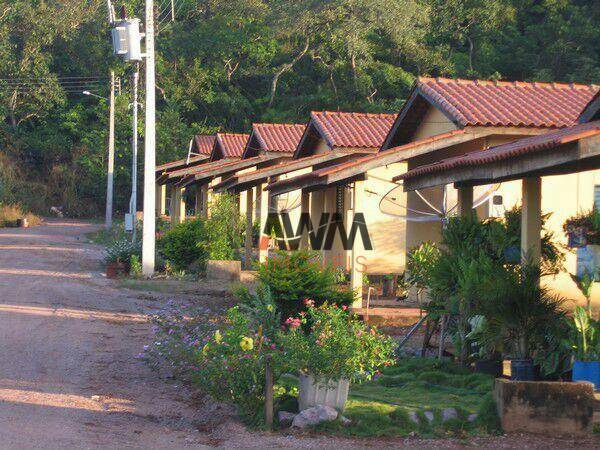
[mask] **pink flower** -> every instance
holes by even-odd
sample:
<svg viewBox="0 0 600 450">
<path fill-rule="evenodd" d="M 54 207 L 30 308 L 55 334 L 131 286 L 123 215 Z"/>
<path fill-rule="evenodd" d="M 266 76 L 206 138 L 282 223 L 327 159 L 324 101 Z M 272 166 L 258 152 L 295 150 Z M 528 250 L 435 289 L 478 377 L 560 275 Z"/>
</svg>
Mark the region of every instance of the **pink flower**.
<svg viewBox="0 0 600 450">
<path fill-rule="evenodd" d="M 300 319 L 291 317 L 287 319 L 286 318 L 285 324 L 287 325 L 292 329 L 300 327 L 301 323 Z"/>
<path fill-rule="evenodd" d="M 345 311 L 348 309 L 346 305 L 342 305 L 341 309 Z"/>
<path fill-rule="evenodd" d="M 315 305 L 313 304 L 315 304 L 313 300 L 306 298 L 304 301 L 304 305 L 308 307 L 311 307 Z"/>
<path fill-rule="evenodd" d="M 271 344 L 270 347 L 271 350 L 275 350 L 276 348 L 276 344 Z"/>
</svg>

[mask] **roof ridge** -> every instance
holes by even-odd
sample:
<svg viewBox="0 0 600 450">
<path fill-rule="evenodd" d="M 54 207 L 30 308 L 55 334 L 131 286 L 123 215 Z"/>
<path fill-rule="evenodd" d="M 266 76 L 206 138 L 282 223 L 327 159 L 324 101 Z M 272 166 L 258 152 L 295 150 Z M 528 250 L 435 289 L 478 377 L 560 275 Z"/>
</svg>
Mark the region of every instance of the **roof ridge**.
<svg viewBox="0 0 600 450">
<path fill-rule="evenodd" d="M 472 79 L 458 78 L 436 77 L 425 77 L 421 76 L 417 78 L 419 83 L 436 82 L 450 84 L 448 83 L 467 84 L 497 86 L 531 87 L 555 88 L 560 89 L 598 89 L 600 85 L 592 83 L 588 84 L 569 82 L 571 83 L 557 82 L 550 82 L 528 81 L 516 80 L 512 81 L 506 80 L 494 80 Z"/>
<path fill-rule="evenodd" d="M 381 117 L 396 116 L 396 113 L 370 113 L 366 112 L 346 111 L 336 111 L 320 110 L 318 111 L 311 111 L 311 115 L 314 114 L 322 114 L 343 115 L 358 116 L 377 117 Z"/>
<path fill-rule="evenodd" d="M 306 124 L 294 123 L 270 123 L 260 122 L 258 123 L 253 123 L 253 126 L 279 126 L 292 127 L 301 126 L 305 128 Z"/>
</svg>

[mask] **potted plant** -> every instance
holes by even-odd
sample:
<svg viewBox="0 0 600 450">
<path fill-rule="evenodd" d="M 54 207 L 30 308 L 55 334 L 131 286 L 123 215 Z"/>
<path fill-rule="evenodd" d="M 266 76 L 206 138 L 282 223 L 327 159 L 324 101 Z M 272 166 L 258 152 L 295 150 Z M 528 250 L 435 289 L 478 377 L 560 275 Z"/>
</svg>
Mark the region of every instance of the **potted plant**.
<svg viewBox="0 0 600 450">
<path fill-rule="evenodd" d="M 125 237 L 114 241 L 106 248 L 105 261 L 107 265 L 106 270 L 106 274 L 108 278 L 116 278 L 129 273 L 131 261 L 131 257 L 134 255 L 141 259 L 141 245 L 139 241 L 132 242 L 128 237 Z"/>
<path fill-rule="evenodd" d="M 600 389 L 600 321 L 593 319 L 590 313 L 580 306 L 573 311 L 572 324 L 574 338 L 573 348 L 575 352 L 575 360 L 573 366 L 573 381 L 587 381 L 593 383 L 595 391 Z"/>
<path fill-rule="evenodd" d="M 370 328 L 349 313 L 346 308 L 325 304 L 317 307 L 310 299 L 307 303 L 307 310 L 298 317 L 291 317 L 286 320 L 286 329 L 280 333 L 280 340 L 283 350 L 280 355 L 282 366 L 300 374 L 299 401 L 300 411 L 320 403 L 340 410 L 344 409 L 350 383 L 371 378 L 381 366 L 392 364 L 395 344 L 391 338 L 378 333 L 375 328 Z"/>
<path fill-rule="evenodd" d="M 534 265 L 528 264 L 513 267 L 496 264 L 487 266 L 482 289 L 487 293 L 486 300 L 480 307 L 489 327 L 489 333 L 495 334 L 502 340 L 511 359 L 511 376 L 512 380 L 532 381 L 537 378 L 533 358 L 537 349 L 545 345 L 546 336 L 557 321 L 564 320 L 565 314 L 561 307 L 564 299 L 553 294 L 546 288 L 540 284 L 540 269 Z"/>
<path fill-rule="evenodd" d="M 477 350 L 472 356 L 476 358 L 475 363 L 475 371 L 481 373 L 489 374 L 499 378 L 503 372 L 503 361 L 502 357 L 503 343 L 501 336 L 494 332 L 488 325 L 486 318 L 482 315 L 475 315 L 468 320 L 472 330 L 466 336 L 469 342 L 471 342 Z"/>
</svg>

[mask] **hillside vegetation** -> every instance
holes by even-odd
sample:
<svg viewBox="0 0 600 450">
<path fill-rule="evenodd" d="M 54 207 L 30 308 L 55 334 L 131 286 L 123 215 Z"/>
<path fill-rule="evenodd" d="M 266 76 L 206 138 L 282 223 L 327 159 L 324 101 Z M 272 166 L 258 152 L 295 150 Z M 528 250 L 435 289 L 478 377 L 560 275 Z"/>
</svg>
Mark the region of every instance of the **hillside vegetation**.
<svg viewBox="0 0 600 450">
<path fill-rule="evenodd" d="M 186 152 L 190 135 L 220 130 L 247 131 L 253 121 L 305 122 L 310 110 L 398 111 L 417 75 L 516 80 L 600 82 L 600 10 L 592 0 L 176 0 L 176 22 L 168 20 L 170 0 L 157 0 L 158 162 L 166 161 Z M 107 97 L 109 68 L 113 68 L 121 78 L 121 94 L 117 102 L 116 208 L 123 211 L 128 203 L 130 176 L 130 148 L 129 77 L 132 69 L 112 56 L 104 0 L 0 0 L 0 203 L 20 203 L 29 210 L 46 212 L 50 205 L 63 205 L 67 214 L 79 216 L 98 215 L 103 207 L 107 120 L 107 102 L 80 94 L 83 88 Z M 125 1 L 129 16 L 143 17 L 143 0 Z M 99 77 L 85 80 L 66 77 L 84 77 Z"/>
</svg>

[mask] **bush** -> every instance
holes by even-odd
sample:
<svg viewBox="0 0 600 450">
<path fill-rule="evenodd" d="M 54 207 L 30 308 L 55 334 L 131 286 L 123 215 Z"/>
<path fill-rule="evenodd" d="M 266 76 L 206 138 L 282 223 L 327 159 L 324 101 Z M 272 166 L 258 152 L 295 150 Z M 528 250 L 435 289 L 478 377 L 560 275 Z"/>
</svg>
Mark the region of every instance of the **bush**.
<svg viewBox="0 0 600 450">
<path fill-rule="evenodd" d="M 17 219 L 26 218 L 30 226 L 35 226 L 41 224 L 41 219 L 33 214 L 24 212 L 21 206 L 16 204 L 10 205 L 0 205 L 0 228 L 5 227 L 11 227 L 16 226 Z"/>
<path fill-rule="evenodd" d="M 206 221 L 206 239 L 204 243 L 209 259 L 214 260 L 235 260 L 239 259 L 239 250 L 241 246 L 243 234 L 243 226 L 244 222 L 239 213 L 239 209 L 238 202 L 235 196 L 228 194 L 220 194 L 210 206 L 210 216 Z"/>
<path fill-rule="evenodd" d="M 325 304 L 317 308 L 311 302 L 307 302 L 307 314 L 302 313 L 300 318 L 290 318 L 286 321 L 287 330 L 281 332 L 279 337 L 283 351 L 279 355 L 281 366 L 287 369 L 310 375 L 321 381 L 345 379 L 352 381 L 369 379 L 382 367 L 393 363 L 395 343 L 391 338 L 378 333 L 375 328 L 370 328 L 362 322 L 342 308 Z M 310 326 L 309 332 L 304 330 Z"/>
<path fill-rule="evenodd" d="M 217 400 L 230 402 L 236 405 L 241 416 L 257 424 L 262 417 L 262 408 L 264 401 L 265 360 L 279 350 L 274 341 L 263 333 L 263 329 L 267 329 L 269 320 L 276 321 L 274 305 L 265 301 L 263 313 L 255 311 L 250 314 L 239 307 L 229 308 L 223 321 L 218 321 L 208 310 L 191 306 L 173 306 L 152 318 L 155 325 L 155 339 L 153 345 L 146 349 L 147 353 L 142 356 L 159 370 L 165 360 L 172 369 L 172 375 L 190 382 Z"/>
<path fill-rule="evenodd" d="M 141 241 L 137 238 L 135 242 L 130 241 L 132 237 L 126 236 L 115 240 L 108 244 L 105 251 L 105 259 L 106 263 L 120 262 L 124 264 L 130 268 L 132 257 L 136 256 L 138 263 L 141 259 L 142 253 Z"/>
<path fill-rule="evenodd" d="M 204 271 L 208 254 L 205 243 L 207 238 L 206 229 L 204 223 L 201 219 L 195 219 L 180 223 L 171 229 L 165 232 L 158 242 L 159 253 L 177 270 L 185 270 L 193 263 L 197 265 L 198 269 Z"/>
<path fill-rule="evenodd" d="M 305 250 L 290 252 L 278 252 L 275 258 L 270 258 L 258 267 L 258 280 L 268 287 L 284 319 L 296 315 L 305 309 L 304 299 L 312 299 L 318 307 L 326 301 L 333 305 L 348 306 L 352 304 L 355 296 L 353 292 L 336 284 L 336 272 L 332 265 L 323 265 L 318 253 Z"/>
</svg>

